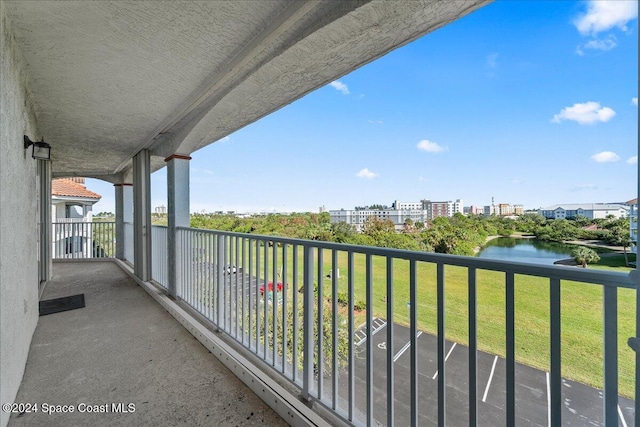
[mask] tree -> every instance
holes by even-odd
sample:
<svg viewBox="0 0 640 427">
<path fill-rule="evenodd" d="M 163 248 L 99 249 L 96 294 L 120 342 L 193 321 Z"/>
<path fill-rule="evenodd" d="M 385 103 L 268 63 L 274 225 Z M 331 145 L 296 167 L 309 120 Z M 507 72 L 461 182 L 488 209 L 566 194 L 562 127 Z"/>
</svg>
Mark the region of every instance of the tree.
<svg viewBox="0 0 640 427">
<path fill-rule="evenodd" d="M 632 243 L 630 236 L 628 227 L 621 226 L 617 226 L 613 228 L 612 227 L 610 236 L 607 240 L 610 244 L 623 247 L 624 254 L 625 260 L 625 264 L 628 268 L 629 264 L 627 250 L 627 249 Z"/>
<path fill-rule="evenodd" d="M 573 250 L 571 255 L 577 263 L 581 264 L 583 268 L 587 268 L 587 263 L 596 262 L 600 261 L 600 256 L 596 252 L 589 248 L 581 246 Z"/>
<path fill-rule="evenodd" d="M 333 235 L 333 241 L 340 243 L 349 243 L 351 239 L 356 232 L 355 228 L 351 225 L 345 222 L 338 222 L 336 223 L 332 223 L 330 227 L 331 231 Z"/>
</svg>

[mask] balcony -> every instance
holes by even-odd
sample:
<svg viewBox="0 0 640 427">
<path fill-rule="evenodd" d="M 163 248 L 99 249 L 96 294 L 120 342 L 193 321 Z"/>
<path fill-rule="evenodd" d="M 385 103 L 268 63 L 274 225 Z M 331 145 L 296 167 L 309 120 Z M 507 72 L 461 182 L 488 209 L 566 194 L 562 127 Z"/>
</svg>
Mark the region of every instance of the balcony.
<svg viewBox="0 0 640 427">
<path fill-rule="evenodd" d="M 202 331 L 213 331 L 249 366 L 248 371 L 277 388 L 288 405 L 300 405 L 301 399 L 332 424 L 363 425 L 634 425 L 635 402 L 625 396 L 633 395 L 635 355 L 625 342 L 633 335 L 635 292 L 629 275 L 559 266 L 545 266 L 482 260 L 474 258 L 178 227 L 177 236 L 177 301 L 167 298 L 167 227 L 152 226 L 152 282 L 137 282 L 207 347 L 212 344 Z M 101 301 L 126 301 L 136 287 L 116 266 L 94 263 L 89 270 L 78 264 L 55 264 L 63 276 L 46 289 L 54 295 L 100 291 L 106 286 L 111 288 Z M 128 342 L 113 342 L 122 354 L 134 353 L 128 359 L 156 361 L 175 353 L 160 343 L 169 341 L 162 336 L 150 337 L 150 349 L 131 348 Z M 70 326 L 51 323 L 53 317 L 41 319 L 40 330 L 51 328 L 48 332 L 36 332 L 30 362 L 51 345 L 63 347 L 69 338 L 53 339 L 55 334 L 70 330 Z M 80 330 L 81 336 L 104 325 L 111 325 L 115 319 L 138 324 L 137 304 L 108 304 L 96 326 Z M 28 375 L 17 401 L 31 401 L 46 397 L 39 372 L 33 380 Z M 121 394 L 108 392 L 108 385 L 92 394 L 98 400 Z M 117 365 L 120 355 L 93 362 Z M 113 379 L 113 387 L 127 389 L 127 380 Z M 88 275 L 102 279 L 86 289 L 77 282 L 92 283 Z M 157 404 L 165 398 L 155 394 L 144 400 Z M 125 245 L 125 253 L 133 254 L 130 238 Z M 321 424 L 321 419 L 304 418 L 305 422 Z M 106 309 L 116 305 L 119 313 L 108 313 Z M 64 284 L 71 287 L 66 291 L 55 289 Z M 200 396 L 197 406 L 210 401 Z M 543 342 L 542 350 L 529 342 Z M 598 307 L 589 313 L 583 307 Z M 182 380 L 167 379 L 168 385 Z M 236 372 L 246 383 L 245 374 Z"/>
<path fill-rule="evenodd" d="M 115 263 L 99 262 L 78 263 L 65 261 L 54 264 L 55 279 L 47 285 L 43 295 L 43 300 L 83 293 L 87 307 L 41 317 L 33 338 L 26 371 L 16 402 L 39 402 L 38 412 L 13 414 L 9 426 L 128 425 L 267 425 L 282 426 L 287 424 L 252 392 L 206 348 L 201 345 Z M 41 405 L 45 403 L 52 405 L 74 405 L 76 412 L 47 414 Z M 97 406 L 105 409 L 88 412 Z"/>
<path fill-rule="evenodd" d="M 0 283 L 0 389 L 2 401 L 63 404 L 136 404 L 134 414 L 14 414 L 10 424 L 82 425 L 87 424 L 279 424 L 256 395 L 290 425 L 337 425 L 632 425 L 637 408 L 637 357 L 627 345 L 627 338 L 640 335 L 636 309 L 638 276 L 559 267 L 543 267 L 441 255 L 185 228 L 189 223 L 189 163 L 192 154 L 371 61 L 485 6 L 490 0 L 443 2 L 426 0 L 411 2 L 357 1 L 188 2 L 19 2 L 0 1 L 2 89 L 0 114 L 3 140 Z M 92 177 L 114 184 L 115 224 L 65 223 L 51 225 L 51 182 L 53 177 Z M 167 167 L 167 228 L 151 227 L 151 172 Z M 38 299 L 44 286 L 44 299 L 75 292 L 86 294 L 86 308 L 38 318 Z M 25 136 L 51 143 L 51 161 L 34 160 L 24 148 Z M 238 385 L 229 401 L 220 396 L 232 382 Z M 9 423 L 8 413 L 1 413 L 0 427 Z M 53 282 L 50 258 L 58 259 Z M 230 378 L 213 356 L 234 373 Z"/>
</svg>

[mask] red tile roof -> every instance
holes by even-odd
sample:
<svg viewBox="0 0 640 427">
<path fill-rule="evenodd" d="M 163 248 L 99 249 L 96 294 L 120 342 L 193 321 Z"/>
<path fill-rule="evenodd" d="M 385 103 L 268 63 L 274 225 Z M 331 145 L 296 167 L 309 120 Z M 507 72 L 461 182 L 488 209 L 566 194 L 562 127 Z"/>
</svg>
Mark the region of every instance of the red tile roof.
<svg viewBox="0 0 640 427">
<path fill-rule="evenodd" d="M 638 199 L 636 198 L 633 199 L 626 202 L 629 205 L 633 205 L 638 204 Z"/>
<path fill-rule="evenodd" d="M 101 199 L 101 195 L 86 189 L 84 185 L 65 178 L 61 178 L 52 180 L 52 196 L 76 197 L 96 199 Z"/>
</svg>

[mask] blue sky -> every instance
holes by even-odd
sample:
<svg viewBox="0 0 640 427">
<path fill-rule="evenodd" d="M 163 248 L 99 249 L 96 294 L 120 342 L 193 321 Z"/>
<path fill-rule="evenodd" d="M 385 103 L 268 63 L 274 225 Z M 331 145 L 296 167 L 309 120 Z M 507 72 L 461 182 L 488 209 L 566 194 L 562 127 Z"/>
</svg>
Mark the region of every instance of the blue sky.
<svg viewBox="0 0 640 427">
<path fill-rule="evenodd" d="M 489 205 L 493 196 L 497 203 L 523 204 L 527 210 L 559 203 L 627 201 L 637 194 L 638 82 L 638 2 L 607 0 L 603 2 L 543 1 L 498 1 L 390 53 L 217 142 L 191 155 L 191 211 L 317 211 L 320 205 L 332 210 L 376 203 L 390 204 L 397 199 L 403 201 L 464 199 L 464 205 Z M 113 186 L 96 180 L 88 180 L 88 188 L 104 195 L 93 211 L 114 211 Z M 152 206 L 166 205 L 166 168 L 152 174 Z"/>
</svg>

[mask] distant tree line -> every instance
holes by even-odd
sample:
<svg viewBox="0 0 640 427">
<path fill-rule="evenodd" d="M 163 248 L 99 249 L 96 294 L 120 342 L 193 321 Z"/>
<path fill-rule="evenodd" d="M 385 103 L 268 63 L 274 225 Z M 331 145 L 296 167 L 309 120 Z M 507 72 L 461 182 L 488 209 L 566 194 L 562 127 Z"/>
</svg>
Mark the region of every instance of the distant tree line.
<svg viewBox="0 0 640 427">
<path fill-rule="evenodd" d="M 374 205 L 360 206 L 355 206 L 354 210 L 386 210 L 390 209 L 389 206 L 380 204 L 372 204 Z"/>
<path fill-rule="evenodd" d="M 508 236 L 517 232 L 533 235 L 540 240 L 548 241 L 597 240 L 626 248 L 631 244 L 629 236 L 629 220 L 611 217 L 592 220 L 582 217 L 571 219 L 548 220 L 540 215 L 528 213 L 514 219 L 496 216 L 471 215 L 467 216 L 458 213 L 451 217 L 439 217 L 425 223 L 417 222 L 407 219 L 401 231 L 396 231 L 393 223 L 389 220 L 381 220 L 372 216 L 363 226 L 362 230 L 359 234 L 353 226 L 343 222 L 331 224 L 329 213 L 305 213 L 257 215 L 246 218 L 240 218 L 233 215 L 205 214 L 191 214 L 191 227 L 237 232 L 336 242 L 341 243 L 402 249 L 462 255 L 473 255 L 476 248 L 483 246 L 488 236 Z M 154 215 L 154 223 L 166 224 L 166 215 Z"/>
</svg>

